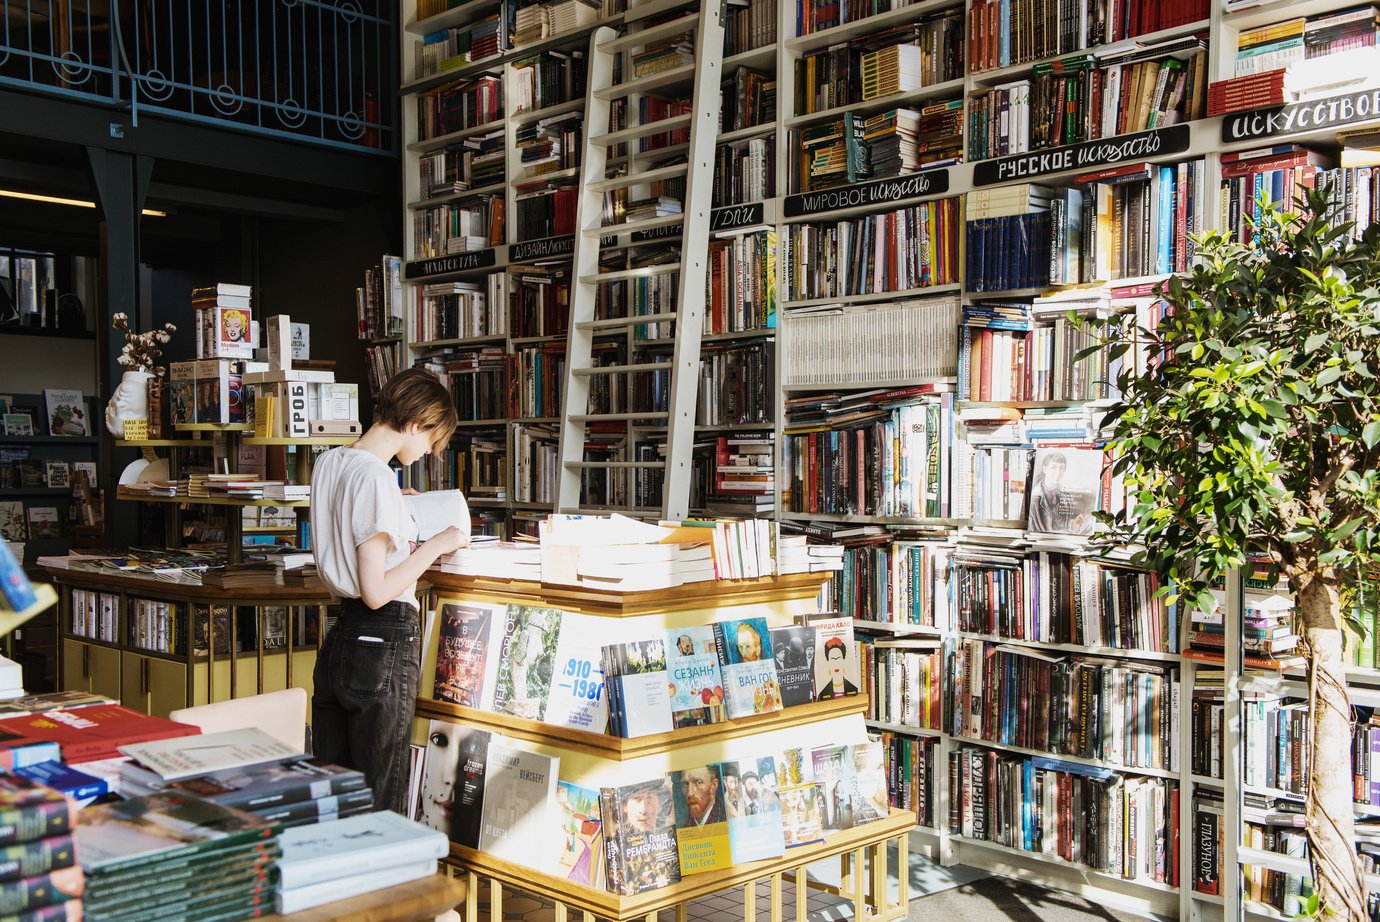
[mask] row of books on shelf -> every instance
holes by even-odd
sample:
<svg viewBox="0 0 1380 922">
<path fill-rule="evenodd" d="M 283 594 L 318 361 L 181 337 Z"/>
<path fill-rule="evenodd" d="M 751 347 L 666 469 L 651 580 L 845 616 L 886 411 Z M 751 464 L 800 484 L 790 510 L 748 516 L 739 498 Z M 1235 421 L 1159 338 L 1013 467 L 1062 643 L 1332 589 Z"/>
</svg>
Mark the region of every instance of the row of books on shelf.
<svg viewBox="0 0 1380 922">
<path fill-rule="evenodd" d="M 1087 54 L 1035 66 L 1033 76 L 997 86 L 973 100 L 969 114 L 967 147 L 970 160 L 981 160 L 1048 149 L 1164 127 L 1201 118 L 1207 112 L 1207 56 L 1205 39 L 1189 37 L 1097 57 Z"/>
<path fill-rule="evenodd" d="M 824 604 L 853 618 L 911 627 L 933 627 L 947 622 L 949 562 L 952 548 L 947 539 L 915 540 L 900 532 L 876 526 L 849 528 L 862 534 L 835 537 L 826 529 L 819 537 L 826 541 L 838 541 L 842 551 L 842 568 L 821 591 Z"/>
<path fill-rule="evenodd" d="M 859 672 L 850 619 L 818 618 L 798 626 L 769 627 L 762 617 L 667 629 L 666 636 L 605 645 L 591 617 L 550 608 L 470 602 L 443 604 L 439 612 L 440 636 L 432 694 L 437 700 L 591 732 L 633 737 L 778 711 L 785 707 L 858 694 Z M 546 650 L 560 667 L 548 676 L 529 665 Z"/>
<path fill-rule="evenodd" d="M 1180 730 L 1178 725 L 1179 677 L 1178 667 L 1084 656 L 1056 655 L 1033 647 L 960 639 L 949 657 L 945 691 L 951 702 L 947 708 L 952 736 L 1094 760 L 1111 767 L 1172 770 L 1177 763 Z"/>
<path fill-rule="evenodd" d="M 526 750 L 490 731 L 433 720 L 429 727 L 419 821 L 446 832 L 452 842 L 577 884 L 628 896 L 663 887 L 687 877 L 786 854 L 787 849 L 816 842 L 837 831 L 889 816 L 885 753 L 880 742 L 801 749 L 686 768 L 638 782 L 596 789 L 560 779 L 561 758 Z M 448 811 L 439 808 L 451 790 L 456 792 Z"/>
<path fill-rule="evenodd" d="M 379 264 L 365 271 L 364 286 L 355 289 L 358 333 L 360 339 L 380 339 L 393 336 L 402 336 L 404 332 L 404 298 L 402 288 L 402 260 L 399 256 L 383 255 Z"/>
<path fill-rule="evenodd" d="M 933 11 L 916 22 L 807 52 L 795 62 L 795 114 L 804 115 L 915 90 L 963 77 L 963 24 L 960 10 L 953 8 Z"/>
<path fill-rule="evenodd" d="M 891 806 L 915 814 L 917 825 L 930 828 L 936 827 L 938 822 L 936 805 L 938 782 L 935 763 L 936 738 L 930 737 L 918 737 L 885 732 L 878 734 L 885 758 Z"/>
<path fill-rule="evenodd" d="M 1179 878 L 1179 787 L 1173 780 L 1122 775 L 1110 770 L 1052 758 L 1014 754 L 962 745 L 948 757 L 949 831 L 958 836 L 1078 864 L 1100 873 L 1127 880 L 1177 886 Z"/>
<path fill-rule="evenodd" d="M 851 394 L 835 393 L 788 399 L 782 445 L 782 509 L 789 512 L 946 518 L 949 514 L 949 459 L 953 429 L 951 393 L 925 394 L 926 387 Z"/>
<path fill-rule="evenodd" d="M 154 652 L 201 657 L 230 654 L 232 646 L 231 618 L 235 619 L 234 652 L 280 649 L 286 646 L 289 633 L 294 636 L 294 646 L 313 645 L 318 631 L 314 611 L 298 607 L 266 606 L 260 608 L 192 605 L 190 629 L 186 604 L 130 597 L 128 601 L 125 642 L 133 647 Z M 115 644 L 119 641 L 119 596 L 74 588 L 69 633 Z"/>
<path fill-rule="evenodd" d="M 939 729 L 942 725 L 944 658 L 936 639 L 899 638 L 895 639 L 866 639 L 859 641 L 862 687 L 868 698 L 866 719 L 891 725 L 922 729 Z"/>
<path fill-rule="evenodd" d="M 978 72 L 1056 57 L 1168 29 L 1202 22 L 1205 29 L 1210 6 L 1205 0 L 1173 0 L 1164 4 L 1150 0 L 1097 0 L 1092 4 L 1079 0 L 979 0 L 970 7 L 968 23 L 970 69 Z"/>
<path fill-rule="evenodd" d="M 430 342 L 493 336 L 505 336 L 508 330 L 509 278 L 508 273 L 491 273 L 481 283 L 461 280 L 431 283 L 416 287 L 412 323 L 411 337 L 415 347 L 424 347 Z"/>
<path fill-rule="evenodd" d="M 1373 71 L 1376 60 L 1377 14 L 1373 4 L 1363 4 L 1239 31 L 1237 37 L 1232 77 L 1214 82 L 1209 89 L 1209 113 L 1215 115 L 1279 104 L 1324 94 L 1331 95 L 1343 89 L 1361 89 L 1369 84 L 1364 75 Z"/>
<path fill-rule="evenodd" d="M 904 107 L 885 110 L 874 115 L 846 112 L 841 117 L 800 130 L 796 184 L 799 192 L 816 192 L 851 183 L 905 176 L 927 166 L 937 166 L 956 161 L 962 154 L 963 105 L 961 98 L 930 103 L 919 110 Z"/>
</svg>

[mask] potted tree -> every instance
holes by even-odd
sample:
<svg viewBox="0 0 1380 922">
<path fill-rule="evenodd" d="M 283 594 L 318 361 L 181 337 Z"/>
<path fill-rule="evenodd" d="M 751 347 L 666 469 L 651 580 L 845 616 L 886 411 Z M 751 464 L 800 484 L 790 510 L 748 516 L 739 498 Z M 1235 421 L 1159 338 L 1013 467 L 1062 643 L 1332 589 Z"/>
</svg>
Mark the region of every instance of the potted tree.
<svg viewBox="0 0 1380 922">
<path fill-rule="evenodd" d="M 1262 556 L 1275 579 L 1286 575 L 1293 592 L 1307 667 L 1312 760 L 1305 809 L 1317 907 L 1337 920 L 1366 919 L 1364 879 L 1354 846 L 1350 741 L 1351 716 L 1344 657 L 1348 594 L 1374 571 L 1380 548 L 1380 229 L 1373 225 L 1357 236 L 1333 219 L 1327 195 L 1317 191 L 1300 200 L 1298 213 L 1266 208 L 1255 221 L 1255 241 L 1247 246 L 1216 230 L 1197 238 L 1197 265 L 1187 277 L 1169 279 L 1161 289 L 1168 306 L 1157 326 L 1130 334 L 1112 320 L 1106 327 L 1112 357 L 1123 356 L 1126 370 L 1117 377 L 1121 395 L 1103 421 L 1115 470 L 1126 478 L 1127 511 L 1101 515 L 1110 544 L 1134 547 L 1137 563 L 1160 574 L 1168 595 L 1187 606 L 1212 609 L 1211 581 Z"/>
</svg>

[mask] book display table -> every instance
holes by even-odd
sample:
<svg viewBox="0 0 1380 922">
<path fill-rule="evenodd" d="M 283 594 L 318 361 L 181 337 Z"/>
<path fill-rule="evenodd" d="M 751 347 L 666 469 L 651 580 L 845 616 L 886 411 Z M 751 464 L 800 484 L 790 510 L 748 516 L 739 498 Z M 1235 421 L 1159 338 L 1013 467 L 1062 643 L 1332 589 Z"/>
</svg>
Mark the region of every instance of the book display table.
<svg viewBox="0 0 1380 922">
<path fill-rule="evenodd" d="M 505 609 L 511 622 L 520 606 L 534 606 L 588 619 L 563 621 L 552 669 L 578 676 L 581 651 L 735 618 L 764 617 L 773 628 L 790 624 L 796 615 L 815 613 L 823 574 L 800 574 L 752 580 L 706 582 L 669 589 L 623 593 L 528 582 L 464 577 L 431 571 L 429 608 L 437 610 L 424 643 L 414 742 L 425 741 L 442 724 L 454 724 L 468 732 L 485 731 L 508 746 L 559 762 L 558 779 L 590 789 L 615 787 L 715 763 L 802 748 L 865 742 L 864 695 L 797 705 L 773 712 L 630 738 L 439 700 L 438 654 L 447 607 Z M 745 922 L 756 921 L 759 884 L 768 884 L 772 922 L 790 917 L 787 881 L 794 892 L 794 919 L 804 922 L 808 888 L 823 886 L 807 879 L 806 867 L 816 861 L 838 858 L 842 871 L 840 887 L 829 889 L 854 902 L 854 918 L 889 922 L 907 915 L 908 835 L 914 824 L 913 813 L 893 809 L 879 819 L 827 834 L 822 838 L 786 849 L 783 856 L 733 864 L 686 876 L 673 883 L 628 895 L 570 878 L 452 840 L 450 862 L 468 879 L 465 922 L 502 918 L 504 893 L 516 890 L 555 903 L 555 922 L 565 922 L 575 912 L 585 921 L 655 920 L 659 912 L 674 911 L 677 922 L 684 922 L 691 900 L 733 888 L 743 888 Z M 900 885 L 894 898 L 888 890 L 888 870 L 897 871 Z M 546 839 L 560 838 L 560 829 L 552 828 Z M 568 632 L 580 634 L 568 649 Z M 553 689 L 547 717 L 558 697 Z"/>
<path fill-rule="evenodd" d="M 330 599 L 319 590 L 282 586 L 222 589 L 169 580 L 153 574 L 49 567 L 48 571 L 59 590 L 59 624 L 61 635 L 58 669 L 61 687 L 105 694 L 136 710 L 163 717 L 177 709 L 292 687 L 303 687 L 310 693 L 316 651 L 322 640 L 325 607 Z M 236 616 L 239 609 L 252 609 L 254 617 Z"/>
<path fill-rule="evenodd" d="M 437 873 L 431 877 L 379 890 L 294 913 L 284 915 L 276 914 L 264 917 L 264 922 L 334 922 L 339 919 L 354 922 L 428 922 L 457 906 L 466 899 L 467 888 L 464 880 Z"/>
</svg>

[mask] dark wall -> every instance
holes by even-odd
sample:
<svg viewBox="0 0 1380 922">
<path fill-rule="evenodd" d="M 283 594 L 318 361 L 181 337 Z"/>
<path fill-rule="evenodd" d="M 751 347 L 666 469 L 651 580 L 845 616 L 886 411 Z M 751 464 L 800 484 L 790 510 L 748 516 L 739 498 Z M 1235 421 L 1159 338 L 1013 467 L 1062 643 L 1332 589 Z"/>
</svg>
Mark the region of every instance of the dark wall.
<svg viewBox="0 0 1380 922">
<path fill-rule="evenodd" d="M 395 198 L 386 197 L 346 210 L 343 222 L 329 223 L 258 219 L 259 288 L 254 297 L 261 317 L 280 312 L 311 323 L 311 357 L 336 360 L 336 381 L 360 384 L 361 416 L 367 421 L 369 400 L 363 343 L 358 340 L 355 289 L 363 286 L 365 270 L 378 263 L 382 255 L 401 252 L 400 206 Z"/>
</svg>

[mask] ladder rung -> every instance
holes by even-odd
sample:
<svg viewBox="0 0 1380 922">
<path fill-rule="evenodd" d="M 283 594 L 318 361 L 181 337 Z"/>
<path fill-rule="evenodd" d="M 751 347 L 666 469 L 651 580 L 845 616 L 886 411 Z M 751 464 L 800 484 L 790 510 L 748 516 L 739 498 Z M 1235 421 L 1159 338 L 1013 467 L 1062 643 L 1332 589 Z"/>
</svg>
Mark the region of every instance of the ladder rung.
<svg viewBox="0 0 1380 922">
<path fill-rule="evenodd" d="M 634 174 L 626 174 L 586 184 L 586 189 L 597 192 L 604 192 L 637 184 L 653 182 L 686 174 L 689 167 L 688 163 L 678 163 Z"/>
<path fill-rule="evenodd" d="M 610 53 L 638 46 L 657 40 L 693 30 L 698 27 L 699 13 L 696 11 L 678 19 L 649 27 L 644 30 L 632 32 L 598 45 L 599 50 Z"/>
<path fill-rule="evenodd" d="M 571 375 L 587 376 L 593 376 L 605 374 L 614 374 L 633 373 L 672 369 L 673 362 L 666 361 L 664 362 L 652 362 L 617 365 L 600 366 L 589 368 L 574 368 L 570 370 Z"/>
<path fill-rule="evenodd" d="M 590 139 L 590 143 L 597 146 L 608 146 L 660 133 L 689 127 L 692 116 L 689 112 L 657 121 L 638 125 L 601 135 L 595 135 Z"/>
<path fill-rule="evenodd" d="M 668 322 L 673 322 L 678 319 L 678 312 L 667 312 L 631 317 L 610 318 L 591 321 L 576 322 L 576 328 L 583 331 L 593 331 L 623 328 L 651 323 Z"/>
<path fill-rule="evenodd" d="M 602 226 L 585 231 L 585 236 L 600 237 L 650 230 L 683 223 L 685 217 L 683 213 Z"/>
<path fill-rule="evenodd" d="M 665 469 L 665 461 L 608 461 L 604 462 L 584 461 L 570 461 L 565 464 L 566 468 L 577 469 Z"/>
<path fill-rule="evenodd" d="M 627 421 L 645 419 L 657 419 L 664 420 L 669 417 L 669 412 L 659 411 L 642 412 L 589 414 L 572 414 L 567 418 L 572 421 L 587 422 L 614 421 Z"/>
<path fill-rule="evenodd" d="M 669 69 L 594 91 L 592 95 L 599 100 L 612 100 L 634 93 L 643 93 L 686 81 L 695 75 L 696 67 L 694 62 Z"/>
<path fill-rule="evenodd" d="M 659 264 L 580 277 L 581 283 L 592 284 L 650 277 L 657 275 L 669 274 L 680 270 L 680 262 L 671 263 Z"/>
</svg>

